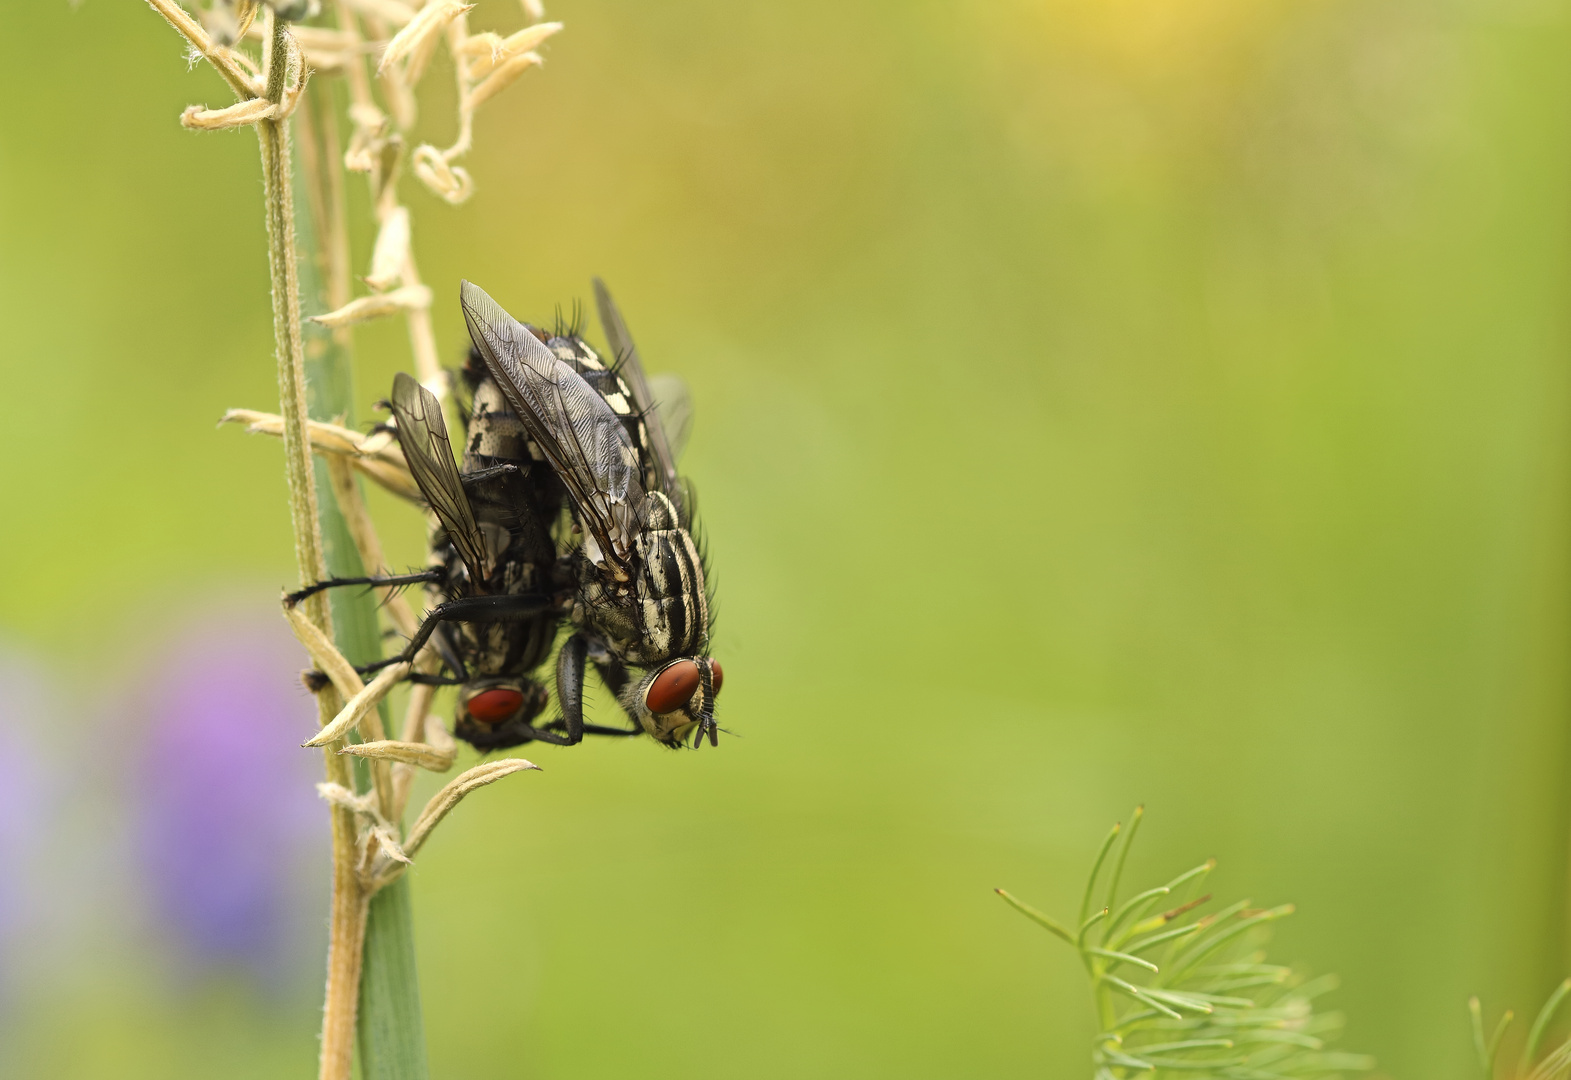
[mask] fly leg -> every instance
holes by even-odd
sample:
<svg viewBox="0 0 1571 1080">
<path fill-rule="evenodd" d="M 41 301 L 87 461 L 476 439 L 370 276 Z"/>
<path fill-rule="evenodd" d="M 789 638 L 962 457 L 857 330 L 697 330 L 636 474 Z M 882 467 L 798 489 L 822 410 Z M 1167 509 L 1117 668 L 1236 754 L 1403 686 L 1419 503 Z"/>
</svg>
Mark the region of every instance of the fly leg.
<svg viewBox="0 0 1571 1080">
<path fill-rule="evenodd" d="M 621 672 L 621 683 L 613 682 L 613 677 L 608 676 L 608 664 L 597 655 L 590 658 L 588 641 L 581 635 L 575 633 L 563 645 L 558 655 L 557 670 L 557 691 L 562 717 L 546 725 L 546 730 L 565 730 L 569 741 L 576 744 L 586 734 L 616 737 L 628 737 L 643 734 L 640 728 L 627 729 L 585 723 L 583 719 L 583 688 L 586 659 L 591 659 L 608 686 L 618 693 L 626 680 L 625 670 L 617 663 L 615 669 Z"/>
<path fill-rule="evenodd" d="M 562 713 L 561 724 L 565 727 L 567 741 L 576 744 L 584 735 L 583 700 L 584 666 L 588 645 L 586 639 L 580 634 L 575 633 L 564 643 L 559 651 L 557 662 L 557 696 Z"/>
<path fill-rule="evenodd" d="M 373 575 L 357 577 L 330 578 L 284 596 L 285 611 L 294 609 L 300 602 L 317 593 L 335 587 L 361 585 L 372 587 L 395 588 L 420 582 L 439 583 L 445 580 L 446 572 L 442 567 L 434 567 L 427 570 L 400 575 Z M 413 621 L 401 597 L 390 595 L 390 601 L 395 601 L 399 610 L 389 612 L 395 616 L 394 622 L 401 625 L 406 624 L 413 630 Z M 312 671 L 305 676 L 306 685 L 313 693 L 320 692 L 330 681 L 321 671 Z M 364 674 L 398 660 L 394 658 L 374 667 L 357 669 L 359 673 Z M 445 661 L 449 659 L 446 652 L 439 647 Z M 462 665 L 454 670 L 462 673 Z"/>
<path fill-rule="evenodd" d="M 285 605 L 292 607 L 310 596 L 327 589 L 344 586 L 361 585 L 371 587 L 396 587 L 420 583 L 441 583 L 446 577 L 446 570 L 437 566 L 424 571 L 395 575 L 377 575 L 357 577 L 329 578 L 285 596 Z"/>
<path fill-rule="evenodd" d="M 622 706 L 633 725 L 631 729 L 607 729 L 621 735 L 635 735 L 644 734 L 638 715 L 623 703 L 624 692 L 631 681 L 631 677 L 625 665 L 601 646 L 592 652 L 590 658 L 603 683 Z"/>
<path fill-rule="evenodd" d="M 481 486 L 497 479 L 510 479 L 515 476 L 522 476 L 522 470 L 515 464 L 509 462 L 460 475 L 460 482 L 466 494 L 473 496 Z"/>
<path fill-rule="evenodd" d="M 359 674 L 368 674 L 394 664 L 411 662 L 441 624 L 448 622 L 473 622 L 514 621 L 535 616 L 549 609 L 552 601 L 548 597 L 530 594 L 505 594 L 464 597 L 447 601 L 429 610 L 402 654 L 356 669 Z"/>
</svg>

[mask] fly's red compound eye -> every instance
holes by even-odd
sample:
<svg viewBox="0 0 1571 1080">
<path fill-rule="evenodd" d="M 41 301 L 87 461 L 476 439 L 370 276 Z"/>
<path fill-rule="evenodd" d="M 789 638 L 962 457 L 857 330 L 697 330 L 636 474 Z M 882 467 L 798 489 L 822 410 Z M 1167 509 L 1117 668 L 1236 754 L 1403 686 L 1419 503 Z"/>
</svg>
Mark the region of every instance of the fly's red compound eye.
<svg viewBox="0 0 1571 1080">
<path fill-rule="evenodd" d="M 523 705 L 523 695 L 520 690 L 508 687 L 495 687 L 478 692 L 466 702 L 466 707 L 471 717 L 480 722 L 494 724 L 505 720 L 512 716 Z"/>
<path fill-rule="evenodd" d="M 697 663 L 690 660 L 682 660 L 671 665 L 658 674 L 645 692 L 645 703 L 651 712 L 658 714 L 671 712 L 680 708 L 689 701 L 700 685 L 700 675 Z"/>
<path fill-rule="evenodd" d="M 723 672 L 721 664 L 717 660 L 711 659 L 710 662 L 712 685 L 712 690 L 717 696 L 721 689 L 723 681 Z"/>
</svg>

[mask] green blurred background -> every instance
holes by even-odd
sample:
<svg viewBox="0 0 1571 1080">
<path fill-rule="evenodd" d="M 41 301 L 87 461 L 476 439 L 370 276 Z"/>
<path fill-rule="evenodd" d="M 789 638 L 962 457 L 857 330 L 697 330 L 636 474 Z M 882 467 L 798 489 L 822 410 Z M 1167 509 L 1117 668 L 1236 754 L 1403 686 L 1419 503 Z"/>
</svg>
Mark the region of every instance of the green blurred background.
<svg viewBox="0 0 1571 1080">
<path fill-rule="evenodd" d="M 1342 975 L 1347 1039 L 1398 1079 L 1469 1076 L 1466 996 L 1530 1010 L 1566 971 L 1567 309 L 1571 294 L 1571 7 L 1551 0 L 997 0 L 962 3 L 556 0 L 548 63 L 479 113 L 473 201 L 456 210 L 405 183 L 444 357 L 462 355 L 457 279 L 473 278 L 520 316 L 543 321 L 607 277 L 652 368 L 686 375 L 699 413 L 685 467 L 699 486 L 720 583 L 725 740 L 718 752 L 670 754 L 647 742 L 529 749 L 545 770 L 480 793 L 443 828 L 411 879 L 431 1062 L 435 1077 L 1085 1076 L 1093 1018 L 1075 957 L 991 896 L 995 884 L 1070 914 L 1100 834 L 1139 801 L 1149 812 L 1127 881 L 1138 887 L 1216 855 L 1218 892 L 1300 905 L 1276 939 L 1281 958 Z M 146 6 L 109 0 L 12 3 L 0 49 L 0 344 L 8 403 L 0 435 L 0 636 L 48 676 L 93 755 L 135 739 L 104 719 L 155 643 L 218 602 L 267 614 L 293 567 L 277 443 L 212 426 L 225 407 L 276 403 L 255 136 L 182 131 L 179 109 L 229 97 Z M 16 1076 L 300 1076 L 314 1068 L 320 961 L 282 991 L 235 971 L 172 975 L 112 894 L 61 935 L 59 961 L 11 995 L 0 1031 Z M 360 417 L 410 359 L 399 324 L 357 334 Z M 422 523 L 402 505 L 374 500 L 393 561 L 421 561 Z M 451 100 L 432 76 L 421 131 L 444 144 Z M 88 832 L 118 837 L 133 790 L 109 802 Z M 516 5 L 485 0 L 475 26 L 517 27 Z"/>
</svg>

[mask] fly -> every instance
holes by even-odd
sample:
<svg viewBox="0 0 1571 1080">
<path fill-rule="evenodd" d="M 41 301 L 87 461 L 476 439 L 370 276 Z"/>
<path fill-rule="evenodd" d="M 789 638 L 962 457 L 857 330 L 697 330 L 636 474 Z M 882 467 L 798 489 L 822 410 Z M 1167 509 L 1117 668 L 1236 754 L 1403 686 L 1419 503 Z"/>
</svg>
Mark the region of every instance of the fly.
<svg viewBox="0 0 1571 1080">
<path fill-rule="evenodd" d="M 666 745 L 718 743 L 713 709 L 724 673 L 710 654 L 711 600 L 706 587 L 705 561 L 693 537 L 693 494 L 677 471 L 668 422 L 661 417 L 632 339 L 607 290 L 596 280 L 597 305 L 615 364 L 608 368 L 574 335 L 543 342 L 532 329 L 512 318 L 483 291 L 465 280 L 461 287 L 461 304 L 472 340 L 495 383 L 562 486 L 580 538 L 564 555 L 571 586 L 570 617 L 574 630 L 557 655 L 558 697 L 567 731 L 582 729 L 582 692 L 586 659 L 640 729 Z"/>
<path fill-rule="evenodd" d="M 530 456 L 528 436 L 481 360 L 473 356 L 463 375 L 473 399 L 465 434 L 462 468 L 455 464 L 439 399 L 405 373 L 395 377 L 390 403 L 397 437 L 414 480 L 437 521 L 430 532 L 430 568 L 411 574 L 324 581 L 286 598 L 292 604 L 321 589 L 350 584 L 385 585 L 424 583 L 434 603 L 402 655 L 359 669 L 366 674 L 401 659 L 410 660 L 429 642 L 451 676 L 410 675 L 411 680 L 459 685 L 453 733 L 483 752 L 535 741 L 572 745 L 585 733 L 636 734 L 619 728 L 575 727 L 565 721 L 539 727 L 535 721 L 549 704 L 549 694 L 535 672 L 548 659 L 563 615 L 564 571 L 556 535 L 564 493 L 549 465 Z"/>
</svg>

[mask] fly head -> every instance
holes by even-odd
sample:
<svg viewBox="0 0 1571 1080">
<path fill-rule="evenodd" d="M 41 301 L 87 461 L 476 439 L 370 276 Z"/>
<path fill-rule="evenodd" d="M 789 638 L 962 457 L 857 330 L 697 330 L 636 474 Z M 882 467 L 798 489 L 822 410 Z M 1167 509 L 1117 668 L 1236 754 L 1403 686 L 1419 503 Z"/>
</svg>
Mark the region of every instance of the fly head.
<svg viewBox="0 0 1571 1080">
<path fill-rule="evenodd" d="M 706 734 L 712 746 L 717 743 L 717 729 L 714 719 L 715 700 L 723 683 L 723 671 L 718 661 L 706 656 L 678 659 L 649 671 L 638 681 L 630 684 L 621 697 L 624 708 L 635 717 L 650 736 L 670 747 L 682 746 L 691 736 L 693 748 L 700 746 Z"/>
<path fill-rule="evenodd" d="M 547 707 L 549 696 L 544 686 L 532 679 L 488 678 L 474 681 L 460 688 L 454 727 L 454 734 L 482 752 L 516 746 L 532 740 L 532 723 Z"/>
</svg>

